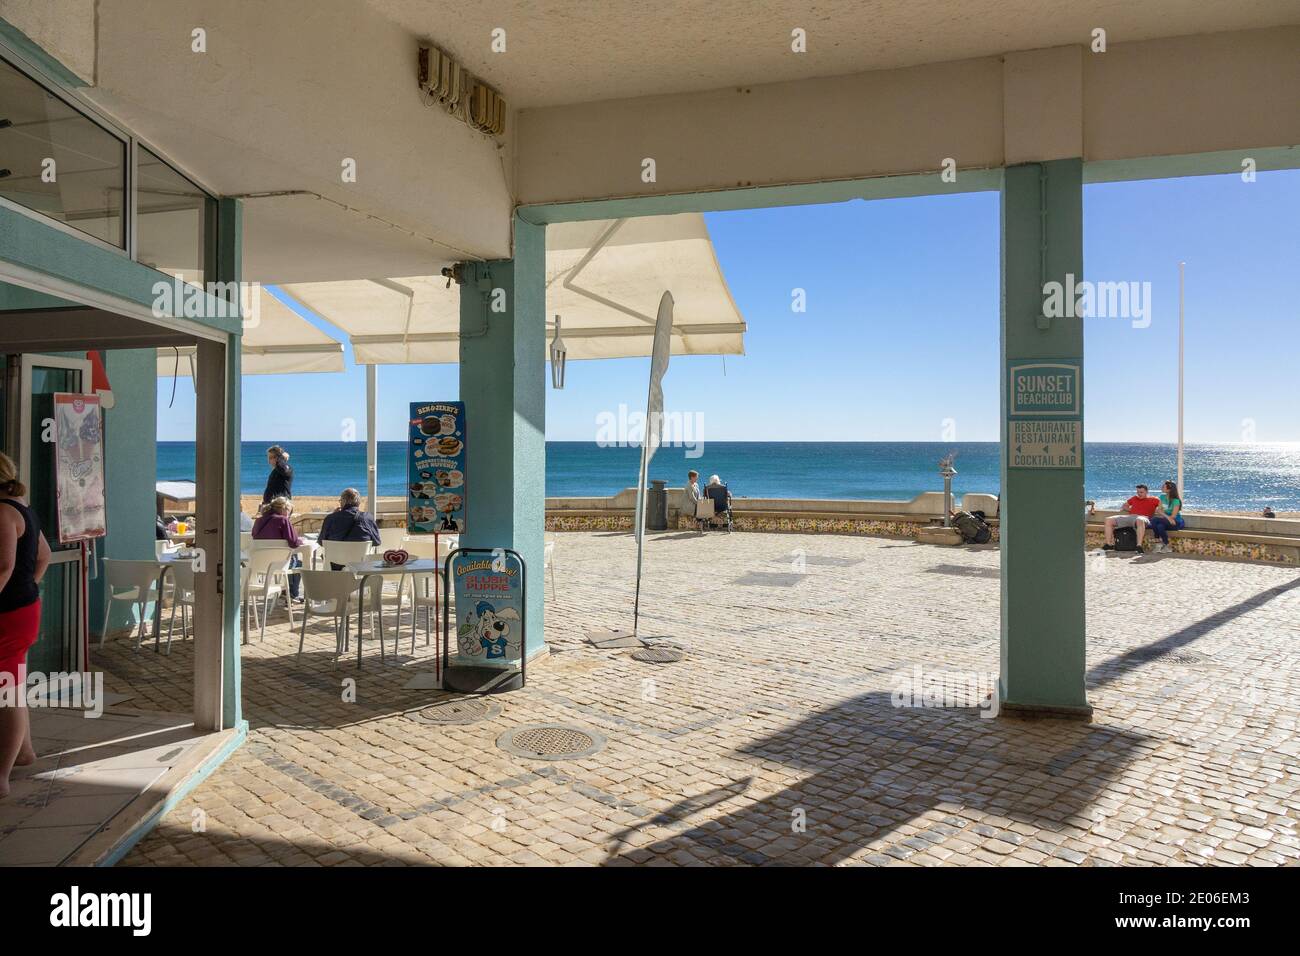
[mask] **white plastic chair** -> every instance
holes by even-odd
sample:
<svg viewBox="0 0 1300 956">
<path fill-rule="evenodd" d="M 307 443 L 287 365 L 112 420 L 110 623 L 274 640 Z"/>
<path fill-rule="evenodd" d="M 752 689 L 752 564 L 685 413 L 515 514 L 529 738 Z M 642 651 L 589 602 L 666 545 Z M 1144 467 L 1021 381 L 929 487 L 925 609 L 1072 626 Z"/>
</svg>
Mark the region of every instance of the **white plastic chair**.
<svg viewBox="0 0 1300 956">
<path fill-rule="evenodd" d="M 155 557 L 160 560 L 169 554 L 179 550 L 179 546 L 168 540 L 155 540 Z"/>
<path fill-rule="evenodd" d="M 288 547 L 254 547 L 249 556 L 248 573 L 242 588 L 245 609 L 253 611 L 255 620 L 258 601 L 262 606 L 259 643 L 264 639 L 266 622 L 272 602 L 286 591 L 290 557 L 292 552 Z M 290 627 L 294 625 L 292 602 L 288 608 Z"/>
<path fill-rule="evenodd" d="M 139 650 L 145 631 L 148 604 L 158 601 L 158 581 L 163 568 L 155 561 L 104 559 L 103 564 L 106 595 L 104 616 L 99 646 L 103 646 L 107 636 L 111 610 L 114 601 L 129 602 L 137 609 L 139 620 L 136 639 L 136 650 Z"/>
<path fill-rule="evenodd" d="M 347 565 L 365 560 L 369 555 L 372 545 L 368 540 L 359 542 L 323 540 L 319 541 L 325 561 L 330 564 Z"/>
<path fill-rule="evenodd" d="M 544 540 L 543 567 L 543 571 L 544 575 L 548 575 L 551 585 L 552 599 L 556 597 L 556 592 L 554 574 L 554 556 L 556 545 L 556 537 L 550 536 Z"/>
<path fill-rule="evenodd" d="M 182 641 L 188 636 L 190 621 L 195 602 L 195 573 L 193 564 L 188 561 L 175 561 L 170 566 L 170 577 L 173 583 L 172 598 L 172 608 L 169 623 L 166 648 L 164 653 L 169 654 L 174 629 L 177 607 L 181 609 L 182 627 Z"/>
<path fill-rule="evenodd" d="M 407 547 L 406 536 L 406 529 L 398 527 L 380 527 L 379 531 L 381 542 L 379 546 L 379 550 L 401 549 Z"/>
<path fill-rule="evenodd" d="M 442 576 L 429 572 L 410 574 L 412 611 L 411 624 L 411 647 L 414 654 L 418 612 L 423 608 L 427 646 L 430 642 L 430 632 L 440 626 L 440 622 L 434 621 L 432 625 L 430 620 L 435 611 L 442 608 Z M 409 537 L 406 548 L 413 556 L 428 559 L 436 558 L 440 564 L 445 564 L 448 555 L 459 546 L 459 537 L 455 535 L 438 535 L 436 545 L 433 535 L 419 535 Z"/>
<path fill-rule="evenodd" d="M 298 655 L 299 660 L 303 652 L 308 617 L 313 613 L 332 616 L 335 628 L 336 644 L 335 661 L 349 646 L 350 624 L 349 603 L 352 596 L 357 593 L 358 581 L 350 571 L 302 571 L 302 583 L 304 598 L 303 618 Z M 358 634 L 358 655 L 360 656 L 361 635 Z"/>
<path fill-rule="evenodd" d="M 374 546 L 368 541 L 357 542 L 345 541 L 321 541 L 324 560 L 329 568 L 334 565 L 349 566 L 373 557 L 371 550 Z M 403 594 L 408 576 L 400 575 L 397 579 L 394 592 L 385 593 L 383 578 L 371 578 L 368 582 L 369 592 L 368 597 L 373 603 L 376 594 L 381 609 L 378 631 L 381 642 L 383 638 L 382 608 L 384 604 L 396 604 L 397 624 L 397 632 L 400 638 L 400 618 L 403 599 Z M 363 578 L 358 576 L 355 587 L 361 587 Z"/>
</svg>

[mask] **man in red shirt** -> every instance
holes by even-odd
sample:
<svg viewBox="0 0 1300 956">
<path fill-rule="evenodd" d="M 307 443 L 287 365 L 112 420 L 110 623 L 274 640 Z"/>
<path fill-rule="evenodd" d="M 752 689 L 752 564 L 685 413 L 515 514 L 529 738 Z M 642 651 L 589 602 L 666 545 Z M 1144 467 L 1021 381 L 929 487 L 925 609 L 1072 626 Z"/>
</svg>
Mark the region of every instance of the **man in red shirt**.
<svg viewBox="0 0 1300 956">
<path fill-rule="evenodd" d="M 1122 509 L 1122 514 L 1105 518 L 1105 544 L 1103 550 L 1115 550 L 1115 531 L 1116 527 L 1134 527 L 1138 550 L 1142 550 L 1145 531 L 1149 525 L 1151 517 L 1161 510 L 1160 498 L 1149 495 L 1147 485 L 1139 484 L 1133 497 L 1129 498 Z"/>
</svg>

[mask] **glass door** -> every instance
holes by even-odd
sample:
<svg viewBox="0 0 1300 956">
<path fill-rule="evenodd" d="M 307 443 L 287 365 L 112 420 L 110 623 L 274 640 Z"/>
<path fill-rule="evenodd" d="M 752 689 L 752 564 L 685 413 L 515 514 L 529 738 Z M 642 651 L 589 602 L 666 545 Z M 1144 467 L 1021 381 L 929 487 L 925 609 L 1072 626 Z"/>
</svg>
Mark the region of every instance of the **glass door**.
<svg viewBox="0 0 1300 956">
<path fill-rule="evenodd" d="M 39 521 L 52 551 L 51 564 L 41 584 L 42 603 L 40 637 L 27 656 L 29 672 L 58 672 L 82 667 L 85 622 L 83 549 L 81 543 L 59 544 L 56 499 L 53 395 L 57 392 L 82 393 L 91 387 L 90 362 L 84 359 L 24 354 L 21 359 L 17 398 L 20 404 L 15 447 L 21 478 L 28 489 L 28 500 Z"/>
</svg>

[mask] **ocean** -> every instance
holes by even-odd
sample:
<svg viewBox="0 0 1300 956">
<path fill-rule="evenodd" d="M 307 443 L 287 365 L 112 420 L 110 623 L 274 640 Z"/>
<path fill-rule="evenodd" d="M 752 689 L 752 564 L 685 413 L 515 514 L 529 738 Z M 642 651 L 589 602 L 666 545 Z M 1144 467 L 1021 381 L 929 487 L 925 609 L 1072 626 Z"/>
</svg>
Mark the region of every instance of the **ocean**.
<svg viewBox="0 0 1300 956">
<path fill-rule="evenodd" d="M 868 442 L 708 442 L 699 457 L 687 459 L 685 447 L 661 447 L 652 462 L 649 475 L 680 487 L 688 470 L 698 470 L 704 478 L 717 473 L 738 497 L 906 500 L 922 492 L 943 490 L 937 462 L 947 452 L 956 452 L 954 491 L 999 492 L 998 443 Z M 1300 443 L 1277 444 L 1203 444 L 1186 446 L 1185 497 L 1189 510 L 1300 510 Z M 606 496 L 635 485 L 640 451 L 635 447 L 605 447 L 589 442 L 547 442 L 546 494 L 553 497 Z M 1086 443 L 1085 448 L 1085 491 L 1102 508 L 1115 506 L 1131 495 L 1134 484 L 1143 481 L 1155 490 L 1164 479 L 1175 477 L 1176 447 L 1171 444 Z M 347 485 L 365 491 L 365 442 L 295 442 L 282 440 L 295 471 L 294 492 L 299 495 L 335 495 Z M 379 442 L 379 494 L 402 496 L 406 494 L 406 444 L 399 442 Z M 158 442 L 157 479 L 191 479 L 194 474 L 194 444 L 189 442 Z M 243 442 L 241 492 L 261 494 L 266 478 L 265 450 L 272 441 Z"/>
</svg>

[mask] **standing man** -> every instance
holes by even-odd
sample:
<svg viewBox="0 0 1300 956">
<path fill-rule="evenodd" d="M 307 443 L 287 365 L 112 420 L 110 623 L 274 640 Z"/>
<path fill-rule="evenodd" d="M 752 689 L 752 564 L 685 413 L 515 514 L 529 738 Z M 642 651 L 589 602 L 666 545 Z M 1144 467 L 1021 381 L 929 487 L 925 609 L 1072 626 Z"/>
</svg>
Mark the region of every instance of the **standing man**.
<svg viewBox="0 0 1300 956">
<path fill-rule="evenodd" d="M 698 485 L 699 473 L 691 469 L 688 473 L 688 480 L 684 489 L 685 505 L 691 518 L 696 522 L 698 530 L 703 530 L 703 526 L 697 516 L 697 506 L 700 499 L 700 491 Z"/>
<path fill-rule="evenodd" d="M 292 500 L 292 493 L 293 471 L 289 464 L 289 455 L 280 445 L 274 445 L 267 449 L 267 460 L 271 470 L 264 492 L 263 501 L 264 506 L 270 503 L 273 499 L 281 497 Z"/>
<path fill-rule="evenodd" d="M 1105 518 L 1105 542 L 1102 550 L 1115 550 L 1115 528 L 1120 527 L 1134 527 L 1138 551 L 1142 551 L 1144 535 L 1153 515 L 1161 508 L 1160 499 L 1150 495 L 1146 484 L 1137 484 L 1135 496 L 1129 498 L 1122 509 L 1123 513 Z"/>
</svg>

